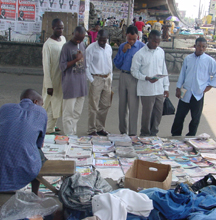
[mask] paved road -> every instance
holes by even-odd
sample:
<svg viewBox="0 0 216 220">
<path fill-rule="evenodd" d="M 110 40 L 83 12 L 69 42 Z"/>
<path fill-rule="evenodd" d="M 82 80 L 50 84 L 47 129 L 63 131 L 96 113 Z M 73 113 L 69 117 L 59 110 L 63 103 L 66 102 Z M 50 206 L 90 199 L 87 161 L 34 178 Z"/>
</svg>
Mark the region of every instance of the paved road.
<svg viewBox="0 0 216 220">
<path fill-rule="evenodd" d="M 43 78 L 42 76 L 21 75 L 9 74 L 0 73 L 0 106 L 6 103 L 19 103 L 19 96 L 22 90 L 28 88 L 32 88 L 40 92 L 41 92 L 42 88 L 42 84 Z M 200 125 L 197 134 L 207 133 L 214 137 L 216 133 L 216 103 L 215 99 L 216 95 L 216 89 L 213 89 L 207 93 L 205 97 L 205 101 L 203 113 Z M 106 129 L 110 132 L 115 133 L 119 133 L 118 126 L 118 80 L 113 80 L 113 86 L 114 96 L 112 105 L 109 111 L 106 124 Z M 163 137 L 170 136 L 170 131 L 174 117 L 175 116 L 163 116 L 159 129 L 158 137 L 159 136 Z M 87 131 L 88 111 L 87 98 L 86 98 L 83 111 L 80 120 L 78 124 L 78 136 L 85 135 Z M 177 106 L 178 99 L 175 96 L 175 82 L 171 82 L 170 91 L 170 98 L 174 105 Z M 188 115 L 185 121 L 185 127 L 184 125 L 183 135 L 187 134 L 187 129 L 190 119 L 190 115 Z M 140 121 L 141 115 L 139 110 L 139 117 L 138 130 L 140 130 Z M 62 128 L 61 119 L 58 122 L 58 126 Z"/>
</svg>

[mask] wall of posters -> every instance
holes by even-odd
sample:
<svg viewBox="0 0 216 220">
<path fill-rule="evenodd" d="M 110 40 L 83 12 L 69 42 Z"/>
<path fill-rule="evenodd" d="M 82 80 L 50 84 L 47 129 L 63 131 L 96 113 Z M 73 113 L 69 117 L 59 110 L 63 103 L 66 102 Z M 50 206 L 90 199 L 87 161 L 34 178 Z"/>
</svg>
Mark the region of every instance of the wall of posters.
<svg viewBox="0 0 216 220">
<path fill-rule="evenodd" d="M 95 8 L 95 10 L 99 17 L 102 18 L 114 17 L 117 19 L 115 20 L 120 20 L 125 19 L 126 22 L 128 15 L 128 2 L 118 1 L 102 1 L 92 0 L 94 1 L 90 1 L 94 4 Z M 132 3 L 131 12 L 131 19 L 133 16 L 133 5 Z"/>
<path fill-rule="evenodd" d="M 0 0 L 0 34 L 4 35 L 8 30 L 8 28 L 11 28 L 11 39 L 17 41 L 22 41 L 39 42 L 39 37 L 41 33 L 42 22 L 42 18 L 45 11 L 58 12 L 68 12 L 75 13 L 79 14 L 80 8 L 80 0 Z M 88 6 L 84 0 L 82 6 L 81 22 L 85 21 L 84 20 L 85 5 Z"/>
</svg>

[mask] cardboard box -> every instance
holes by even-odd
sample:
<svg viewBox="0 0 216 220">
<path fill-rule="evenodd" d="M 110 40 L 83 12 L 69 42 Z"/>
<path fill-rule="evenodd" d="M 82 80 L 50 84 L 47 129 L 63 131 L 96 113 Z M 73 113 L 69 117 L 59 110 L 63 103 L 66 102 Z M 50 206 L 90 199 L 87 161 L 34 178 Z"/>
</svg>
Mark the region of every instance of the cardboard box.
<svg viewBox="0 0 216 220">
<path fill-rule="evenodd" d="M 172 175 L 171 166 L 167 165 L 150 162 L 139 160 L 135 160 L 133 164 L 126 173 L 125 176 L 125 188 L 128 188 L 132 190 L 137 191 L 138 187 L 145 188 L 151 188 L 155 187 L 167 190 L 170 189 L 172 180 Z"/>
</svg>

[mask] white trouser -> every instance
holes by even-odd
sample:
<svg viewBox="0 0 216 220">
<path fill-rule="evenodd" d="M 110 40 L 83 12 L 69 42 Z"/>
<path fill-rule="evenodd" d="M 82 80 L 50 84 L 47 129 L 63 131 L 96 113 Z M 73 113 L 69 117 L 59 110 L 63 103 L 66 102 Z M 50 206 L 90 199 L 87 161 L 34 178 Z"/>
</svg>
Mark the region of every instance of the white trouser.
<svg viewBox="0 0 216 220">
<path fill-rule="evenodd" d="M 63 113 L 62 118 L 64 134 L 67 135 L 75 135 L 77 131 L 77 122 L 79 121 L 81 113 L 82 113 L 83 106 L 85 98 L 86 97 L 80 97 L 76 98 L 68 99 L 63 99 Z"/>
<path fill-rule="evenodd" d="M 55 127 L 57 120 L 57 118 L 53 118 L 53 113 L 51 105 L 51 103 L 50 103 L 47 109 L 47 117 L 48 115 L 47 128 L 46 133 L 51 133 L 55 131 Z"/>
<path fill-rule="evenodd" d="M 139 41 L 143 42 L 142 41 L 142 31 L 138 31 Z"/>
</svg>

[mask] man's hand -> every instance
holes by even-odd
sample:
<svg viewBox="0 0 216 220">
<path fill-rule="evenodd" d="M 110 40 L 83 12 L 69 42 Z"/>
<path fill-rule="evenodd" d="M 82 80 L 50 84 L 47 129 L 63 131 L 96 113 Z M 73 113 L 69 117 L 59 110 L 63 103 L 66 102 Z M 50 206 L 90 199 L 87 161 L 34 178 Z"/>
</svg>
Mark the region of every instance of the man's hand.
<svg viewBox="0 0 216 220">
<path fill-rule="evenodd" d="M 180 99 L 181 97 L 181 89 L 180 88 L 176 88 L 176 97 Z"/>
<path fill-rule="evenodd" d="M 122 49 L 123 53 L 127 53 L 125 52 L 129 49 L 131 49 L 131 45 L 128 43 L 127 42 L 124 46 L 123 51 Z"/>
<path fill-rule="evenodd" d="M 52 96 L 53 94 L 53 88 L 48 88 L 47 90 L 47 94 Z"/>
<path fill-rule="evenodd" d="M 164 91 L 164 97 L 167 97 L 168 99 L 169 95 L 169 91 Z"/>
<path fill-rule="evenodd" d="M 146 76 L 145 80 L 151 82 L 149 83 L 154 83 L 158 81 L 159 80 L 155 78 L 153 79 L 147 76 Z"/>
<path fill-rule="evenodd" d="M 211 90 L 212 86 L 207 86 L 204 91 L 204 93 L 209 92 L 207 91 Z"/>
<path fill-rule="evenodd" d="M 83 57 L 83 55 L 81 51 L 78 51 L 76 55 L 76 60 L 78 61 L 82 59 Z"/>
</svg>

